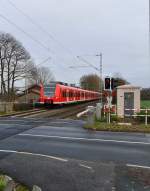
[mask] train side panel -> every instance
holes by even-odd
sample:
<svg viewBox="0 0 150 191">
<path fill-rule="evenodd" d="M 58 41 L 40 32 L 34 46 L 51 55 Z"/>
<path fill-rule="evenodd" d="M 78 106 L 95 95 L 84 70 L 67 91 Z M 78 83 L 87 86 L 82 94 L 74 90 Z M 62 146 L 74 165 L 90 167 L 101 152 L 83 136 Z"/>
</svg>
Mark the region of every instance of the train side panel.
<svg viewBox="0 0 150 191">
<path fill-rule="evenodd" d="M 98 92 L 96 92 L 85 90 L 79 88 L 67 86 L 59 84 L 56 83 L 55 86 L 51 87 L 48 86 L 48 85 L 45 87 L 41 86 L 40 97 L 40 102 L 43 102 L 47 104 L 65 104 L 79 102 L 91 100 L 99 99 L 100 95 Z"/>
</svg>

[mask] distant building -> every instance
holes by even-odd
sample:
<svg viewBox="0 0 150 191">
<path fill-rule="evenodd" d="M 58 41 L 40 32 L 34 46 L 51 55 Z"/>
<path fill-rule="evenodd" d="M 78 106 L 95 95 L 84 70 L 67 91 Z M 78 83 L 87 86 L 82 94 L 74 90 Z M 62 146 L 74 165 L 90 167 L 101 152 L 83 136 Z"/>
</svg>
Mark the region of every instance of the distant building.
<svg viewBox="0 0 150 191">
<path fill-rule="evenodd" d="M 16 99 L 16 102 L 23 103 L 27 102 L 30 103 L 34 103 L 38 101 L 40 97 L 40 86 L 38 85 L 33 85 L 31 86 L 26 90 L 23 91 L 23 93 L 19 94 Z"/>
</svg>

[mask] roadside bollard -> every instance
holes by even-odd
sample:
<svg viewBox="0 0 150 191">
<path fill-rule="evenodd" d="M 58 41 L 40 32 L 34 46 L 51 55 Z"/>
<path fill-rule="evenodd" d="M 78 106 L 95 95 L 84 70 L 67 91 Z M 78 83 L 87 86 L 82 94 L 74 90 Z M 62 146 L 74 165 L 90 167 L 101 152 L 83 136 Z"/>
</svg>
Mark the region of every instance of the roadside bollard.
<svg viewBox="0 0 150 191">
<path fill-rule="evenodd" d="M 101 119 L 102 114 L 101 110 L 102 112 L 102 104 L 101 103 L 97 103 L 96 108 L 96 119 L 99 120 Z"/>
<path fill-rule="evenodd" d="M 94 106 L 88 106 L 87 109 L 88 109 L 87 116 L 87 121 L 88 125 L 94 125 L 94 123 L 95 119 L 94 121 L 95 115 L 95 110 Z"/>
</svg>

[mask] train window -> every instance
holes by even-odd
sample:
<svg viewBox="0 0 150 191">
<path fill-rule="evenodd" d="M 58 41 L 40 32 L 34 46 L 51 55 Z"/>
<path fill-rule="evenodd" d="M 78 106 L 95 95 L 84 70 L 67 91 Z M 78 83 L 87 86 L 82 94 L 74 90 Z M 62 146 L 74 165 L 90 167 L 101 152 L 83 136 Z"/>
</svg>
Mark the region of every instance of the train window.
<svg viewBox="0 0 150 191">
<path fill-rule="evenodd" d="M 48 84 L 50 85 L 44 86 L 44 92 L 45 96 L 49 96 L 50 97 L 54 96 L 56 87 L 56 83 L 54 83 L 50 84 L 52 83 Z"/>
<path fill-rule="evenodd" d="M 66 96 L 66 91 L 64 89 L 63 94 L 64 99 Z"/>
</svg>

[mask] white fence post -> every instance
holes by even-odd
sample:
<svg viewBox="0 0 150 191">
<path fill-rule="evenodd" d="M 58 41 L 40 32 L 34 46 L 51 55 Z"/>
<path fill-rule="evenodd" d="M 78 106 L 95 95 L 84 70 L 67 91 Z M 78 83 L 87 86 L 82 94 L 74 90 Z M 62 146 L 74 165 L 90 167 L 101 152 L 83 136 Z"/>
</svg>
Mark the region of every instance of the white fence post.
<svg viewBox="0 0 150 191">
<path fill-rule="evenodd" d="M 147 127 L 148 123 L 148 110 L 146 108 L 145 113 L 145 124 Z"/>
<path fill-rule="evenodd" d="M 150 117 L 150 114 L 147 112 L 150 111 L 149 107 L 148 109 L 140 109 L 140 111 L 145 111 L 145 114 L 140 115 L 142 114 L 138 115 L 139 114 L 130 115 L 125 115 L 123 116 L 128 116 L 139 117 L 143 117 L 145 120 L 145 124 L 147 127 L 148 123 L 148 117 Z M 132 110 L 136 111 L 134 110 L 136 109 L 126 109 L 127 111 Z"/>
</svg>

